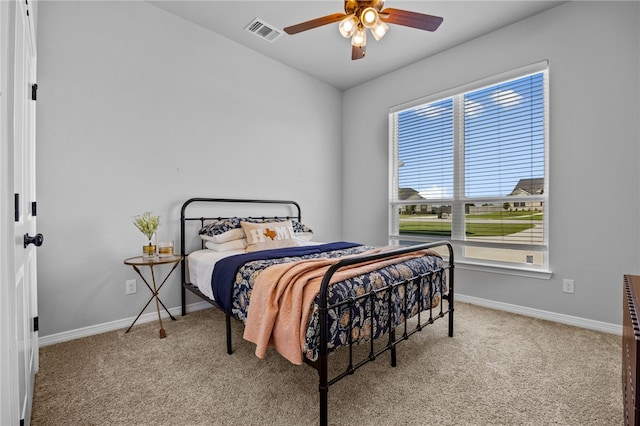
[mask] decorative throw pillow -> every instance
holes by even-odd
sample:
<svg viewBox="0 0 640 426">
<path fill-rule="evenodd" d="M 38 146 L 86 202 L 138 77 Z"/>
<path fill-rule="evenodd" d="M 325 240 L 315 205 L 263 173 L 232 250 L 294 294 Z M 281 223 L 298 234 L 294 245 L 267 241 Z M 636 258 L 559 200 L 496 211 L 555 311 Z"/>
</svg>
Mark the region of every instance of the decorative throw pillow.
<svg viewBox="0 0 640 426">
<path fill-rule="evenodd" d="M 217 243 L 224 243 L 230 241 L 244 238 L 244 233 L 241 228 L 240 221 L 254 221 L 248 218 L 232 217 L 232 218 L 213 220 L 209 220 L 205 221 L 204 225 L 199 232 L 200 238 L 206 241 L 211 241 Z"/>
<path fill-rule="evenodd" d="M 241 226 L 246 236 L 248 245 L 252 245 L 258 243 L 262 243 L 269 240 L 289 240 L 294 237 L 294 233 L 291 221 L 257 223 L 241 222 Z"/>
<path fill-rule="evenodd" d="M 313 232 L 308 226 L 296 220 L 292 220 L 292 222 L 293 228 L 295 233 L 310 233 L 312 234 Z"/>
<path fill-rule="evenodd" d="M 296 236 L 310 241 L 313 235 L 313 231 L 307 226 L 296 220 L 276 219 L 265 222 L 264 219 L 243 217 L 230 217 L 232 218 L 206 220 L 203 227 L 199 231 L 200 238 L 204 240 L 220 244 L 227 242 L 245 238 L 245 233 L 241 226 L 241 222 L 260 223 L 271 223 L 275 222 L 288 224 L 290 222 Z"/>
<path fill-rule="evenodd" d="M 240 221 L 247 221 L 246 218 L 231 217 L 233 218 L 216 219 L 212 220 L 205 220 L 203 228 L 198 232 L 201 234 L 205 234 L 210 236 L 214 235 L 218 235 L 233 229 L 240 228 Z"/>
</svg>

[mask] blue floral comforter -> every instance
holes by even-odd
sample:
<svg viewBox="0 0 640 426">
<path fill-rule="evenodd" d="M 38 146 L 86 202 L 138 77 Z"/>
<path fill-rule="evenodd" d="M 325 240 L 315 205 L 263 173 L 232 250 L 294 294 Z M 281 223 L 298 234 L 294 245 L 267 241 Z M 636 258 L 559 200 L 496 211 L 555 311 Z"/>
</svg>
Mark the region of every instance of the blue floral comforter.
<svg viewBox="0 0 640 426">
<path fill-rule="evenodd" d="M 405 302 L 408 319 L 420 311 L 439 304 L 441 296 L 447 292 L 446 272 L 427 274 L 436 270 L 441 271 L 445 268 L 444 261 L 438 256 L 426 256 L 391 265 L 360 276 L 336 283 L 329 290 L 329 306 L 352 297 L 363 295 L 389 284 L 407 280 L 427 273 L 425 277 L 397 287 L 392 291 L 390 311 L 387 292 L 379 292 L 374 298 L 373 308 L 368 298 L 329 311 L 329 330 L 328 345 L 329 351 L 352 342 L 361 343 L 385 334 L 389 329 L 389 320 L 394 328 L 405 321 Z M 223 273 L 224 265 L 217 263 L 214 269 L 212 280 L 213 291 L 217 301 L 233 316 L 245 323 L 253 285 L 258 274 L 264 269 L 275 264 L 315 258 L 337 258 L 349 255 L 360 254 L 374 247 L 347 243 L 333 243 L 328 245 L 318 245 L 308 252 L 301 250 L 290 252 L 291 248 L 271 250 L 268 257 L 250 253 L 234 256 L 232 269 L 227 268 Z M 311 309 L 304 348 L 304 356 L 313 362 L 317 359 L 319 351 L 319 318 L 318 301 L 317 298 Z M 422 299 L 419 295 L 422 287 Z M 422 286 L 417 282 L 422 280 Z"/>
</svg>

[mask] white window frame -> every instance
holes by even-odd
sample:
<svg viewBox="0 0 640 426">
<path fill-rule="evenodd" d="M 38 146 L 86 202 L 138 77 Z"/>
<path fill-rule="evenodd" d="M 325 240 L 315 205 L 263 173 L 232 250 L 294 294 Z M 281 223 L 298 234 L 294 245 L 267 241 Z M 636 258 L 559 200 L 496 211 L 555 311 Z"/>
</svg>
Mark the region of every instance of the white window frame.
<svg viewBox="0 0 640 426">
<path fill-rule="evenodd" d="M 443 204 L 452 206 L 451 242 L 453 243 L 456 264 L 461 268 L 525 276 L 534 278 L 549 279 L 552 275 L 549 265 L 548 234 L 549 224 L 549 95 L 549 61 L 543 61 L 512 70 L 429 96 L 417 99 L 391 108 L 389 116 L 389 244 L 400 244 L 436 241 L 442 239 L 435 237 L 399 235 L 399 208 L 404 205 Z M 544 205 L 543 226 L 543 245 L 526 245 L 499 243 L 475 242 L 464 239 L 464 206 L 468 203 L 488 203 L 503 202 L 504 198 L 466 198 L 462 187 L 457 182 L 464 178 L 464 139 L 461 135 L 464 128 L 464 113 L 460 113 L 465 93 L 470 92 L 540 72 L 544 72 L 544 190 L 542 195 L 518 196 L 518 202 L 535 202 L 542 201 Z M 454 194 L 452 198 L 436 199 L 431 198 L 422 202 L 418 200 L 401 200 L 397 199 L 398 179 L 398 145 L 395 114 L 422 105 L 436 102 L 453 97 L 454 109 Z M 465 248 L 471 246 L 493 247 L 505 249 L 519 249 L 528 248 L 541 251 L 543 255 L 542 265 L 523 264 L 468 258 L 464 256 Z"/>
</svg>

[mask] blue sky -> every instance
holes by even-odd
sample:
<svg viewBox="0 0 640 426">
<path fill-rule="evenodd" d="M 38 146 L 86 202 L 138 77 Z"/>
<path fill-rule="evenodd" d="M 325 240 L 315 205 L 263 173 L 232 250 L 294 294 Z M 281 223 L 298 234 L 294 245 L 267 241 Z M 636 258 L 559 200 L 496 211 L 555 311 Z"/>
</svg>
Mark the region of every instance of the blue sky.
<svg viewBox="0 0 640 426">
<path fill-rule="evenodd" d="M 464 103 L 465 162 L 465 197 L 505 196 L 509 194 L 520 179 L 544 177 L 544 75 L 539 73 L 468 93 L 460 101 Z M 416 189 L 424 198 L 451 198 L 453 193 L 453 170 L 454 118 L 454 101 L 452 97 L 398 113 L 399 158 L 401 162 L 399 169 L 399 187 Z"/>
</svg>

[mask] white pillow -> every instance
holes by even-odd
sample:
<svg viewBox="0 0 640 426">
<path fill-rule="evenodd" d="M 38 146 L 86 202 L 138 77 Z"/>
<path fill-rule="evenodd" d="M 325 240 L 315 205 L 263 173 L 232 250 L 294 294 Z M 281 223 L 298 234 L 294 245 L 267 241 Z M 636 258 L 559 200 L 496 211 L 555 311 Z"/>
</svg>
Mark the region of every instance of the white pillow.
<svg viewBox="0 0 640 426">
<path fill-rule="evenodd" d="M 252 245 L 268 241 L 283 240 L 290 240 L 295 236 L 292 224 L 290 220 L 286 221 L 278 222 L 253 223 L 241 221 L 241 226 L 247 239 L 247 244 Z"/>
<path fill-rule="evenodd" d="M 223 233 L 210 236 L 205 234 L 200 234 L 200 238 L 206 241 L 211 241 L 217 243 L 223 243 L 244 238 L 244 231 L 240 228 L 235 228 L 230 230 Z"/>
<path fill-rule="evenodd" d="M 291 239 L 277 240 L 269 240 L 250 245 L 246 249 L 247 252 L 251 252 L 261 250 L 278 249 L 276 248 L 293 247 L 302 246 L 306 245 L 306 241 L 296 238 Z"/>
<path fill-rule="evenodd" d="M 297 238 L 302 241 L 311 241 L 313 237 L 313 232 L 296 232 L 295 234 L 295 238 Z"/>
<path fill-rule="evenodd" d="M 234 240 L 221 243 L 216 243 L 212 241 L 205 241 L 205 247 L 212 250 L 219 252 L 229 251 L 236 250 L 243 250 L 248 246 L 246 239 L 238 239 Z"/>
</svg>

